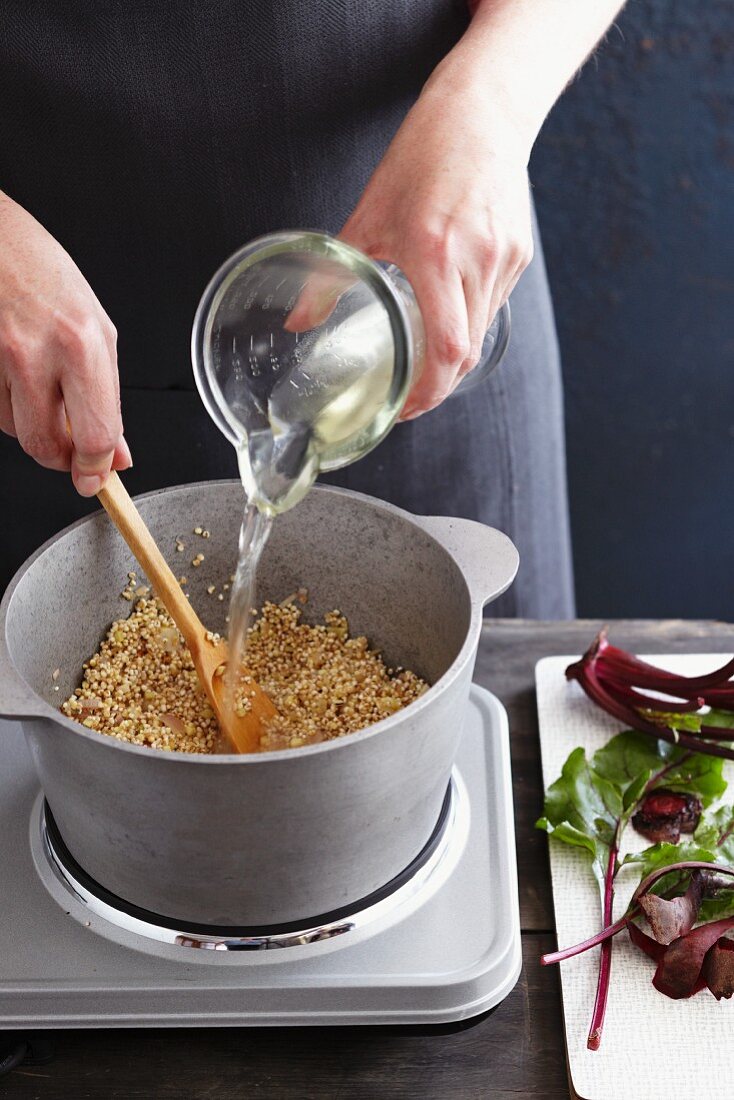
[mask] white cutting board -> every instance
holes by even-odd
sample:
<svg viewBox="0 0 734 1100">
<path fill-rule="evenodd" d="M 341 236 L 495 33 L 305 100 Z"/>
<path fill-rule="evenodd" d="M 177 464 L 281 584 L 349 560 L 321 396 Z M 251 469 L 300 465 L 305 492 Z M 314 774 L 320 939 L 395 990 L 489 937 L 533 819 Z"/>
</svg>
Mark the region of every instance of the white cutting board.
<svg viewBox="0 0 734 1100">
<path fill-rule="evenodd" d="M 674 1001 L 657 992 L 651 984 L 655 963 L 633 947 L 624 931 L 614 940 L 612 976 L 601 1048 L 591 1052 L 585 1047 L 595 996 L 599 954 L 598 948 L 560 964 L 569 1075 L 575 1094 L 584 1100 L 661 1100 L 665 1097 L 693 1096 L 715 1100 L 734 1100 L 734 1000 L 718 1002 L 706 989 L 690 999 Z M 575 747 L 584 746 L 589 757 L 623 727 L 588 699 L 577 683 L 565 680 L 565 668 L 578 657 L 548 657 L 536 664 L 536 682 L 544 785 L 548 787 L 559 775 L 564 761 Z M 599 890 L 583 854 L 559 842 L 549 841 L 556 927 L 559 947 L 574 945 L 601 928 Z M 643 658 L 672 671 L 694 676 L 723 664 L 732 655 L 698 654 Z M 620 872 L 619 883 L 628 882 L 628 890 L 616 889 L 615 918 L 625 910 L 628 895 L 635 884 L 634 871 Z M 734 801 L 734 764 L 725 763 L 725 775 L 730 785 L 724 800 Z M 629 828 L 627 848 L 642 849 L 646 841 Z"/>
</svg>

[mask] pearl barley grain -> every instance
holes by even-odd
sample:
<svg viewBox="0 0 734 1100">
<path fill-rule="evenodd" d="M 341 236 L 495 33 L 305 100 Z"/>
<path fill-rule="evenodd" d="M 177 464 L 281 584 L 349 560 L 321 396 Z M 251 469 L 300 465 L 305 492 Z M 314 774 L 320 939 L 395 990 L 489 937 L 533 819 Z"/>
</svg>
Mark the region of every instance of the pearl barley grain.
<svg viewBox="0 0 734 1100">
<path fill-rule="evenodd" d="M 236 702 L 237 713 L 249 711 L 253 676 L 273 701 L 279 713 L 266 726 L 260 739 L 261 751 L 299 747 L 344 736 L 392 715 L 422 695 L 429 685 L 408 669 L 389 669 L 378 652 L 370 649 L 366 637 L 350 637 L 347 619 L 337 610 L 325 614 L 323 624 L 310 625 L 301 621 L 306 592 L 300 588 L 298 602 L 265 603 L 248 635 L 245 662 L 249 673 L 242 676 Z M 162 604 L 155 598 L 139 599 L 128 618 L 114 623 L 98 652 L 85 663 L 82 684 L 61 706 L 63 713 L 89 728 L 121 740 L 162 750 L 198 753 L 215 753 L 219 740 L 219 728 L 213 711 L 201 689 L 189 651 Z M 212 645 L 220 641 L 219 634 L 207 632 Z"/>
</svg>

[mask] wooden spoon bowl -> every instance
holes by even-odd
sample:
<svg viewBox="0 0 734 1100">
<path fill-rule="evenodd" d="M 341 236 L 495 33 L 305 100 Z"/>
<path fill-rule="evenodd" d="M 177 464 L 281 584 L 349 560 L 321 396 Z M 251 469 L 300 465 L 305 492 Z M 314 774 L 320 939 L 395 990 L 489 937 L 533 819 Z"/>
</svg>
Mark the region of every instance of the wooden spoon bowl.
<svg viewBox="0 0 734 1100">
<path fill-rule="evenodd" d="M 191 654 L 198 677 L 218 720 L 221 729 L 234 752 L 249 753 L 258 751 L 263 722 L 277 714 L 275 706 L 253 677 L 247 682 L 250 709 L 240 716 L 228 704 L 223 668 L 228 662 L 228 647 L 226 641 L 215 636 L 201 623 L 117 474 L 113 471 L 98 494 L 98 498 L 124 539 L 182 635 Z M 243 675 L 250 675 L 243 668 Z"/>
</svg>

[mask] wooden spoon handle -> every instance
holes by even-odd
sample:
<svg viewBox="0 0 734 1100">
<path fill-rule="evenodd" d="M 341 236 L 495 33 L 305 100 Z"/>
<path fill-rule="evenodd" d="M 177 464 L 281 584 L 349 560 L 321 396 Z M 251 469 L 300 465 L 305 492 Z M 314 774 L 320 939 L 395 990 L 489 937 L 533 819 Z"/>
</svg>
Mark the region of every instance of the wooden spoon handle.
<svg viewBox="0 0 734 1100">
<path fill-rule="evenodd" d="M 199 649 L 204 628 L 183 592 L 177 579 L 162 554 L 116 472 L 112 471 L 97 496 L 124 539 L 183 636 L 192 653 Z"/>
</svg>

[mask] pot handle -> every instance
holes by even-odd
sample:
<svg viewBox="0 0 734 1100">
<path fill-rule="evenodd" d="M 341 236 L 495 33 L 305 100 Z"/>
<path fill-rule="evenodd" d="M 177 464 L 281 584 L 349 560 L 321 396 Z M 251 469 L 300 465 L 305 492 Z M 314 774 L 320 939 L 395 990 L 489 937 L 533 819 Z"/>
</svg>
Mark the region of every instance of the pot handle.
<svg viewBox="0 0 734 1100">
<path fill-rule="evenodd" d="M 39 703 L 21 678 L 11 659 L 5 639 L 0 631 L 0 720 L 15 720 L 39 715 Z"/>
<path fill-rule="evenodd" d="M 480 522 L 459 518 L 414 516 L 414 521 L 445 548 L 453 557 L 463 572 L 473 598 L 485 605 L 508 589 L 515 577 L 519 566 L 519 554 L 513 543 L 505 534 Z"/>
</svg>

